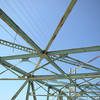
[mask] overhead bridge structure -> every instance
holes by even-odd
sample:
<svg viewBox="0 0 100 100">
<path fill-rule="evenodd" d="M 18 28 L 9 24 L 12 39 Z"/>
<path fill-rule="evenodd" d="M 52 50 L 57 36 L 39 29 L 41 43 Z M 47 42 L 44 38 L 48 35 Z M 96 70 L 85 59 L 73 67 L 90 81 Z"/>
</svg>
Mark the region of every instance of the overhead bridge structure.
<svg viewBox="0 0 100 100">
<path fill-rule="evenodd" d="M 19 26 L 2 10 L 4 9 L 0 9 L 0 19 L 5 23 L 21 37 L 30 47 L 25 46 L 18 43 L 13 42 L 5 40 L 1 38 L 0 41 L 0 45 L 3 45 L 4 47 L 13 48 L 13 49 L 19 51 L 24 52 L 26 53 L 4 56 L 0 56 L 0 65 L 6 69 L 2 71 L 1 70 L 0 75 L 2 75 L 8 71 L 9 71 L 16 76 L 14 77 L 0 77 L 0 82 L 3 81 L 7 83 L 8 80 L 15 81 L 24 81 L 24 82 L 16 92 L 17 93 L 14 93 L 10 99 L 11 100 L 17 100 L 18 97 L 24 88 L 27 87 L 24 92 L 25 97 L 23 100 L 74 100 L 100 100 L 100 67 L 95 66 L 94 63 L 92 66 L 91 62 L 97 59 L 99 59 L 99 55 L 90 60 L 86 62 L 81 61 L 81 60 L 74 57 L 72 56 L 79 54 L 84 55 L 85 53 L 87 54 L 93 52 L 100 52 L 100 45 L 87 47 L 75 48 L 60 50 L 48 51 L 52 43 L 58 34 L 68 17 L 77 2 L 77 0 L 71 0 L 64 14 L 59 23 L 52 36 L 45 49 L 46 50 L 42 50 L 28 35 Z M 31 63 L 31 66 L 35 66 L 31 70 L 27 72 L 27 71 L 20 67 L 18 67 L 22 62 L 26 62 Z M 62 68 L 65 63 L 68 68 L 70 64 L 71 65 L 70 70 L 69 69 L 66 73 L 66 70 Z M 20 61 L 16 64 L 10 62 L 14 60 L 15 61 Z M 36 59 L 37 61 L 37 57 L 38 59 L 37 63 L 29 59 Z M 49 69 L 51 65 L 55 70 Z M 41 71 L 42 69 L 42 74 L 38 73 L 38 71 Z M 59 62 L 63 64 L 62 65 L 60 64 L 59 66 Z M 2 48 L 0 48 L 0 49 L 2 53 Z M 41 99 L 42 96 L 45 99 Z M 45 61 L 44 62 L 44 63 L 41 62 Z M 40 92 L 44 91 L 43 92 L 43 93 Z M 29 98 L 32 97 L 32 99 Z M 26 65 L 21 65 L 24 66 Z M 84 70 L 83 72 L 81 71 Z"/>
</svg>

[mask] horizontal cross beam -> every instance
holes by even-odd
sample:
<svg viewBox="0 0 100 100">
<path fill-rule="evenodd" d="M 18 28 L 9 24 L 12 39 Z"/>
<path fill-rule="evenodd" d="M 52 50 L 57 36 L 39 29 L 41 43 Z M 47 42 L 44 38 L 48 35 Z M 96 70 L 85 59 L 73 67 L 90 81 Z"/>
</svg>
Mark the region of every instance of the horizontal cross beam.
<svg viewBox="0 0 100 100">
<path fill-rule="evenodd" d="M 61 55 L 68 54 L 81 53 L 89 52 L 100 51 L 100 46 L 94 46 L 90 47 L 79 48 L 67 49 L 63 50 L 51 51 L 47 52 L 47 55 L 51 56 L 54 55 Z"/>
<path fill-rule="evenodd" d="M 63 85 L 58 85 L 60 84 L 56 85 L 52 85 L 55 87 L 60 87 L 64 86 L 69 87 L 75 87 L 74 84 L 67 83 Z M 85 84 L 80 85 L 81 87 L 86 88 L 90 88 L 91 86 L 89 84 L 85 83 Z M 92 87 L 96 86 L 100 87 L 100 84 L 92 84 Z"/>
<path fill-rule="evenodd" d="M 5 60 L 11 60 L 18 59 L 22 59 L 27 58 L 25 59 L 29 58 L 40 57 L 40 56 L 35 53 L 31 53 L 33 54 L 24 54 L 18 55 L 6 56 L 1 57 L 0 59 Z"/>
<path fill-rule="evenodd" d="M 98 73 L 80 73 L 76 74 L 72 74 L 60 75 L 34 75 L 33 77 L 27 78 L 9 78 L 11 79 L 7 78 L 1 78 L 0 80 L 46 80 L 59 79 L 77 79 L 90 78 L 100 78 L 100 74 Z"/>
</svg>

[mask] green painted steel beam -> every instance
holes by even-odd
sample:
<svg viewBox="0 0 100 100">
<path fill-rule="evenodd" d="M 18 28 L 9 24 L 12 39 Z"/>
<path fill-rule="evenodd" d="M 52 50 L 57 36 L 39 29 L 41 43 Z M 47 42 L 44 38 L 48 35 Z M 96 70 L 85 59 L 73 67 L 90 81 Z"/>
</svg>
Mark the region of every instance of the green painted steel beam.
<svg viewBox="0 0 100 100">
<path fill-rule="evenodd" d="M 83 87 L 81 88 L 87 88 L 91 87 L 89 84 L 86 83 L 79 86 Z M 74 84 L 72 84 L 66 83 L 65 85 L 64 83 L 65 87 L 74 87 Z M 97 86 L 100 87 L 100 84 L 92 84 L 92 87 Z M 63 84 L 61 85 L 52 85 L 55 87 L 62 87 L 63 85 Z"/>
<path fill-rule="evenodd" d="M 74 58 L 67 56 L 66 57 L 71 59 L 72 60 L 66 59 L 64 57 L 57 59 L 58 61 L 69 64 L 77 66 L 82 66 L 82 68 L 83 68 L 95 71 L 100 71 L 100 68 L 98 68 L 94 66 L 83 62 Z M 51 59 L 55 60 L 54 56 L 53 58 L 52 56 Z"/>
<path fill-rule="evenodd" d="M 35 53 L 31 53 L 33 54 L 24 54 L 18 55 L 6 56 L 1 57 L 0 59 L 5 60 L 10 60 L 21 59 L 28 58 L 41 57 Z"/>
<path fill-rule="evenodd" d="M 48 97 L 47 95 L 47 100 L 49 100 L 50 88 L 48 86 L 48 95 L 47 93 Z"/>
<path fill-rule="evenodd" d="M 26 80 L 24 83 L 20 88 L 11 99 L 11 100 L 15 100 L 16 98 L 25 86 L 26 86 L 27 82 Z"/>
<path fill-rule="evenodd" d="M 86 93 L 92 94 L 95 92 L 92 91 L 90 91 Z M 75 93 L 76 91 L 71 91 L 71 93 Z M 80 91 L 78 92 L 76 92 L 77 93 L 77 94 L 81 94 Z M 54 96 L 52 94 L 50 95 L 45 95 L 48 96 Z M 68 93 L 70 92 L 65 92 Z M 100 93 L 100 92 L 96 92 L 99 93 Z"/>
<path fill-rule="evenodd" d="M 68 54 L 81 53 L 89 52 L 100 51 L 100 46 L 94 46 L 90 47 L 78 48 L 68 49 L 64 50 L 52 51 L 47 52 L 47 55 L 51 56 L 54 55 L 62 55 L 66 54 L 67 55 Z"/>
<path fill-rule="evenodd" d="M 76 62 L 70 61 L 72 60 L 69 61 L 65 60 L 67 61 L 61 60 L 57 60 L 61 62 L 62 62 L 76 66 L 79 66 L 77 67 L 82 66 L 81 68 L 83 68 L 95 71 L 100 71 L 91 67 L 89 67 L 85 65 L 81 65 Z"/>
<path fill-rule="evenodd" d="M 31 88 L 32 88 L 33 100 L 37 100 L 36 96 L 35 91 L 34 85 L 32 81 L 30 81 Z"/>
<path fill-rule="evenodd" d="M 73 74 L 59 75 L 34 75 L 34 79 L 37 78 L 38 79 L 39 77 L 40 81 L 42 79 L 43 80 L 56 79 L 78 79 L 89 78 L 93 78 L 97 77 L 100 78 L 100 73 L 76 73 L 78 74 Z"/>
<path fill-rule="evenodd" d="M 0 64 L 7 67 L 8 68 L 10 68 L 15 71 L 23 75 L 23 74 L 27 74 L 25 71 L 11 64 L 4 60 L 3 61 L 0 57 Z"/>
<path fill-rule="evenodd" d="M 86 100 L 87 99 L 87 96 L 86 95 L 81 96 L 81 93 L 77 93 L 77 98 L 79 98 L 79 97 L 85 97 L 84 100 Z M 41 95 L 41 94 L 40 95 L 35 95 L 41 97 L 42 96 L 58 97 L 58 95 Z M 68 99 L 68 100 L 75 100 L 74 98 L 70 98 L 70 99 Z M 59 96 L 65 97 L 65 95 L 59 95 Z M 98 96 L 92 96 L 92 97 L 100 97 L 99 95 Z M 83 99 L 78 99 L 78 100 L 83 100 Z M 95 100 L 100 100 L 100 99 L 95 99 Z M 69 97 L 72 97 L 72 96 L 69 96 Z M 73 97 L 75 97 L 74 95 Z M 61 100 L 63 100 L 62 98 Z M 58 99 L 57 99 L 58 100 Z M 67 99 L 66 99 L 67 100 Z"/>
<path fill-rule="evenodd" d="M 73 74 L 59 75 L 35 75 L 31 77 L 27 78 L 9 78 L 11 79 L 7 78 L 0 78 L 0 80 L 48 80 L 61 79 L 78 79 L 91 78 L 100 78 L 100 73 L 76 73 L 78 74 Z"/>
<path fill-rule="evenodd" d="M 6 14 L 0 7 L 0 18 L 6 23 L 18 34 L 32 47 L 35 49 L 37 49 L 35 50 L 39 53 L 42 53 L 41 49 L 37 46 L 39 45 L 34 44 L 36 43 L 23 31 L 16 23 L 15 25 L 15 22 L 7 15 Z"/>
<path fill-rule="evenodd" d="M 26 100 L 29 100 L 29 96 L 30 88 L 30 83 L 28 81 L 28 84 L 26 96 Z"/>
<path fill-rule="evenodd" d="M 4 40 L 0 39 L 0 44 L 10 47 L 23 51 L 31 53 L 36 53 L 36 50 L 31 48 L 26 47 L 18 44 L 14 43 Z"/>
<path fill-rule="evenodd" d="M 82 66 L 82 68 L 88 69 L 96 71 L 100 71 L 100 68 L 94 66 L 87 63 L 85 63 L 81 61 L 71 57 L 67 56 L 65 57 L 69 58 L 69 59 L 67 59 L 61 58 L 57 60 L 59 61 L 73 65 L 78 66 Z M 69 60 L 70 58 L 71 60 Z"/>
<path fill-rule="evenodd" d="M 87 63 L 85 63 L 77 59 L 67 56 L 67 58 L 69 58 L 80 63 L 85 66 L 87 66 L 84 68 L 88 68 L 87 67 L 91 69 L 93 69 L 99 71 L 100 71 L 100 68 L 94 66 Z"/>
</svg>

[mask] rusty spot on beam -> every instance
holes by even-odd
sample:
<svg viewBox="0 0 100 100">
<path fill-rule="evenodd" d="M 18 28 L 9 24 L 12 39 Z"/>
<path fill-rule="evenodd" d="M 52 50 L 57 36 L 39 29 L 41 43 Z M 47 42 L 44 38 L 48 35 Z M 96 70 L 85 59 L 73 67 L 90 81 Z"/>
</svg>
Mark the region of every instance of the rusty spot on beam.
<svg viewBox="0 0 100 100">
<path fill-rule="evenodd" d="M 55 35 L 52 37 L 52 40 L 54 40 L 57 34 L 53 34 Z"/>
<path fill-rule="evenodd" d="M 64 15 L 61 20 L 59 24 L 61 26 L 61 28 L 64 23 L 63 22 L 65 15 Z"/>
</svg>

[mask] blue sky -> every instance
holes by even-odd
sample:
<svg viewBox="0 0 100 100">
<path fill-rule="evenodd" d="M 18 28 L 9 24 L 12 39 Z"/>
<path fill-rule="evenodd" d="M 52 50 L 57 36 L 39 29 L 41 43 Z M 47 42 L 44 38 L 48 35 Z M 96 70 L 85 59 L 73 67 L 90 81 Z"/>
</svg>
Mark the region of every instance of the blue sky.
<svg viewBox="0 0 100 100">
<path fill-rule="evenodd" d="M 19 0 L 0 0 L 0 8 L 23 30 L 38 46 L 43 50 L 44 50 L 50 39 L 59 22 L 66 10 L 70 1 L 70 0 Z M 78 0 L 76 4 L 65 23 L 64 24 L 56 38 L 53 42 L 49 50 L 49 51 L 76 48 L 92 46 L 100 45 L 100 0 Z M 15 81 L 17 82 L 11 81 L 0 81 L 0 98 L 3 100 L 9 100 L 20 86 L 23 82 L 21 81 Z M 16 35 L 16 33 L 0 19 L 0 39 L 1 39 L 13 42 Z M 100 55 L 100 51 L 97 52 L 89 53 L 75 54 L 70 56 L 81 60 L 85 62 L 98 55 Z M 3 56 L 18 54 L 25 54 L 25 52 L 23 52 L 16 50 L 13 51 L 13 49 L 0 45 L 0 55 Z M 28 63 L 24 62 L 23 63 L 19 65 L 19 67 L 29 71 L 32 69 L 32 65 Z M 25 46 L 30 47 L 21 37 L 17 35 L 16 42 L 17 43 Z M 71 67 L 76 68 L 73 66 L 67 65 L 70 67 L 66 68 L 66 64 L 58 63 L 62 68 L 68 72 L 69 69 Z M 0 77 L 4 77 L 8 76 L 9 77 L 14 76 L 9 72 L 7 72 L 1 76 Z M 99 63 L 100 58 L 95 61 L 90 64 L 96 65 L 98 67 L 99 67 Z M 16 61 L 8 61 L 14 64 L 15 64 L 20 61 L 18 60 Z M 16 100 L 22 100 L 21 94 Z M 43 70 L 40 70 L 40 71 L 35 74 L 42 74 Z M 31 60 L 37 63 L 38 58 L 37 59 L 33 59 Z M 0 64 L 0 70 L 3 71 L 4 69 Z M 80 72 L 84 71 L 88 72 L 89 71 L 83 69 L 81 70 L 80 68 Z M 49 65 L 48 67 L 49 67 L 57 72 L 54 68 Z M 27 65 L 25 66 L 29 65 L 29 67 L 24 67 L 25 63 Z M 47 61 L 43 61 L 41 64 L 45 63 Z M 22 94 L 24 95 L 25 93 L 25 89 Z M 47 72 L 44 73 L 47 74 Z"/>
</svg>

